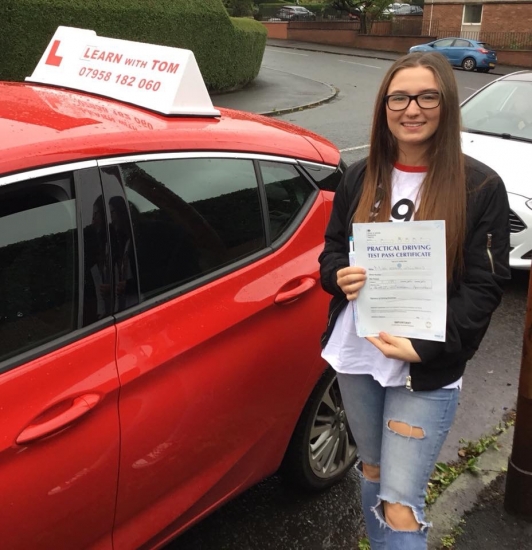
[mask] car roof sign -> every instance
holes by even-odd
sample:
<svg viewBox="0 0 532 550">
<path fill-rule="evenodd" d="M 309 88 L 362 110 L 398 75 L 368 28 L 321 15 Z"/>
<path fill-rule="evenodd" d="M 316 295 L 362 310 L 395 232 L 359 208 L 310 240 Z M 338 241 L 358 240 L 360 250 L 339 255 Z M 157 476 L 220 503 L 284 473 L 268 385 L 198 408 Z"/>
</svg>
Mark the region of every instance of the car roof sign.
<svg viewBox="0 0 532 550">
<path fill-rule="evenodd" d="M 168 115 L 205 116 L 220 116 L 220 112 L 214 108 L 195 58 L 192 51 L 179 48 L 101 37 L 91 30 L 59 26 L 32 75 L 26 81 L 70 88 L 111 98 Z"/>
</svg>

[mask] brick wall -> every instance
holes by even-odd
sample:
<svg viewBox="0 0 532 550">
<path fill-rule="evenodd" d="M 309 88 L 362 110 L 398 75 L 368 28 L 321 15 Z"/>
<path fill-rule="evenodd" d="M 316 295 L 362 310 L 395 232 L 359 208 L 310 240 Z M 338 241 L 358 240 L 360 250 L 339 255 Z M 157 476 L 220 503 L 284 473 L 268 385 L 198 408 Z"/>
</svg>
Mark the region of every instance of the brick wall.
<svg viewBox="0 0 532 550">
<path fill-rule="evenodd" d="M 266 28 L 268 33 L 268 38 L 283 39 L 287 39 L 288 22 L 262 22 Z"/>
<path fill-rule="evenodd" d="M 406 53 L 411 46 L 435 40 L 435 36 L 431 37 L 423 36 L 385 36 L 359 35 L 358 31 L 350 30 L 303 29 L 293 28 L 289 28 L 287 35 L 287 39 L 297 41 L 331 45 L 344 46 L 355 48 L 394 52 Z"/>
<path fill-rule="evenodd" d="M 352 30 L 305 29 L 292 28 L 288 30 L 287 39 L 293 40 L 316 43 L 343 46 L 349 46 L 353 47 L 358 36 L 358 31 Z"/>
<path fill-rule="evenodd" d="M 435 37 L 421 36 L 414 37 L 408 36 L 383 36 L 357 35 L 351 47 L 371 50 L 384 51 L 403 53 L 407 53 L 410 47 L 435 40 Z"/>
<path fill-rule="evenodd" d="M 439 29 L 456 33 L 458 35 L 461 29 L 463 8 L 463 5 L 459 4 L 435 4 L 432 6 L 427 4 L 424 9 L 423 17 L 425 25 L 428 25 L 431 18 L 431 10 L 432 12 L 432 28 L 435 32 Z"/>
<path fill-rule="evenodd" d="M 481 30 L 487 32 L 527 32 L 532 33 L 532 3 L 516 4 L 484 4 L 483 10 Z"/>
<path fill-rule="evenodd" d="M 498 50 L 497 53 L 498 63 L 503 65 L 507 65 L 526 68 L 532 68 L 532 51 L 522 51 L 502 50 Z"/>
</svg>

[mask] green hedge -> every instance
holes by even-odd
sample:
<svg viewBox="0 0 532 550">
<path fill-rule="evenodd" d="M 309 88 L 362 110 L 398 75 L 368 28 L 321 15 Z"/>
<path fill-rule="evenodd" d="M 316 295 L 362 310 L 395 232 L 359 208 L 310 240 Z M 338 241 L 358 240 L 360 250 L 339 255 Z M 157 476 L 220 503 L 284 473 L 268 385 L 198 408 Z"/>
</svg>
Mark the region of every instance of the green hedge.
<svg viewBox="0 0 532 550">
<path fill-rule="evenodd" d="M 100 36 L 185 48 L 193 51 L 208 88 L 212 91 L 228 90 L 245 85 L 256 77 L 259 71 L 266 43 L 267 30 L 254 20 L 230 18 L 221 0 L 119 0 L 1 0 L 0 5 L 0 19 L 2 26 L 0 37 L 0 80 L 22 80 L 32 73 L 56 29 L 60 25 L 94 30 Z"/>
</svg>

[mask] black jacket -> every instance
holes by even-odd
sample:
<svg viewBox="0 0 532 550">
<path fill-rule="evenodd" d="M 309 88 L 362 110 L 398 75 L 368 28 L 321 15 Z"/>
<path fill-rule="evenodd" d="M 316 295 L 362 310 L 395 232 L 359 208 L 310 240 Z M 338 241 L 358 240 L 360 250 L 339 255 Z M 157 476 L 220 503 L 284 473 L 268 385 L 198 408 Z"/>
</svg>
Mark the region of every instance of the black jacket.
<svg viewBox="0 0 532 550">
<path fill-rule="evenodd" d="M 509 238 L 510 234 L 508 197 L 502 180 L 492 169 L 466 155 L 467 211 L 467 225 L 464 246 L 464 268 L 459 276 L 455 275 L 447 290 L 447 322 L 445 342 L 411 339 L 414 348 L 422 362 L 410 364 L 410 380 L 412 390 L 434 390 L 453 383 L 462 376 L 467 361 L 473 357 L 481 342 L 489 325 L 492 314 L 501 301 L 503 280 L 510 278 L 509 257 Z M 336 283 L 337 271 L 349 265 L 348 252 L 351 221 L 360 197 L 366 165 L 366 159 L 350 166 L 344 174 L 335 194 L 333 208 L 325 236 L 325 247 L 319 258 L 322 287 L 333 296 L 330 305 L 326 330 L 322 337 L 322 347 L 327 343 L 339 313 L 347 303 L 345 295 Z"/>
</svg>

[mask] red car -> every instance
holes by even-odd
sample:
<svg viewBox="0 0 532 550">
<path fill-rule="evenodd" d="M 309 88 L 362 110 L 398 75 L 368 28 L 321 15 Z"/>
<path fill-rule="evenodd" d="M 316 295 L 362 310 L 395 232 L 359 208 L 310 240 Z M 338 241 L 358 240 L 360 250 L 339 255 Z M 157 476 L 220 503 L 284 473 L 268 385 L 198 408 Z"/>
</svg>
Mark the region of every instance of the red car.
<svg viewBox="0 0 532 550">
<path fill-rule="evenodd" d="M 335 378 L 320 356 L 319 338 L 325 323 L 328 298 L 320 288 L 317 259 L 342 166 L 338 149 L 322 137 L 281 121 L 224 109 L 220 115 L 170 116 L 112 99 L 47 84 L 1 82 L 0 87 L 0 449 L 2 501 L 0 520 L 1 547 L 11 550 L 132 549 L 158 548 L 223 503 L 280 468 L 307 489 L 325 489 L 343 477 L 355 460 L 356 448 L 349 432 Z M 61 48 L 53 47 L 45 59 L 59 64 Z"/>
</svg>

